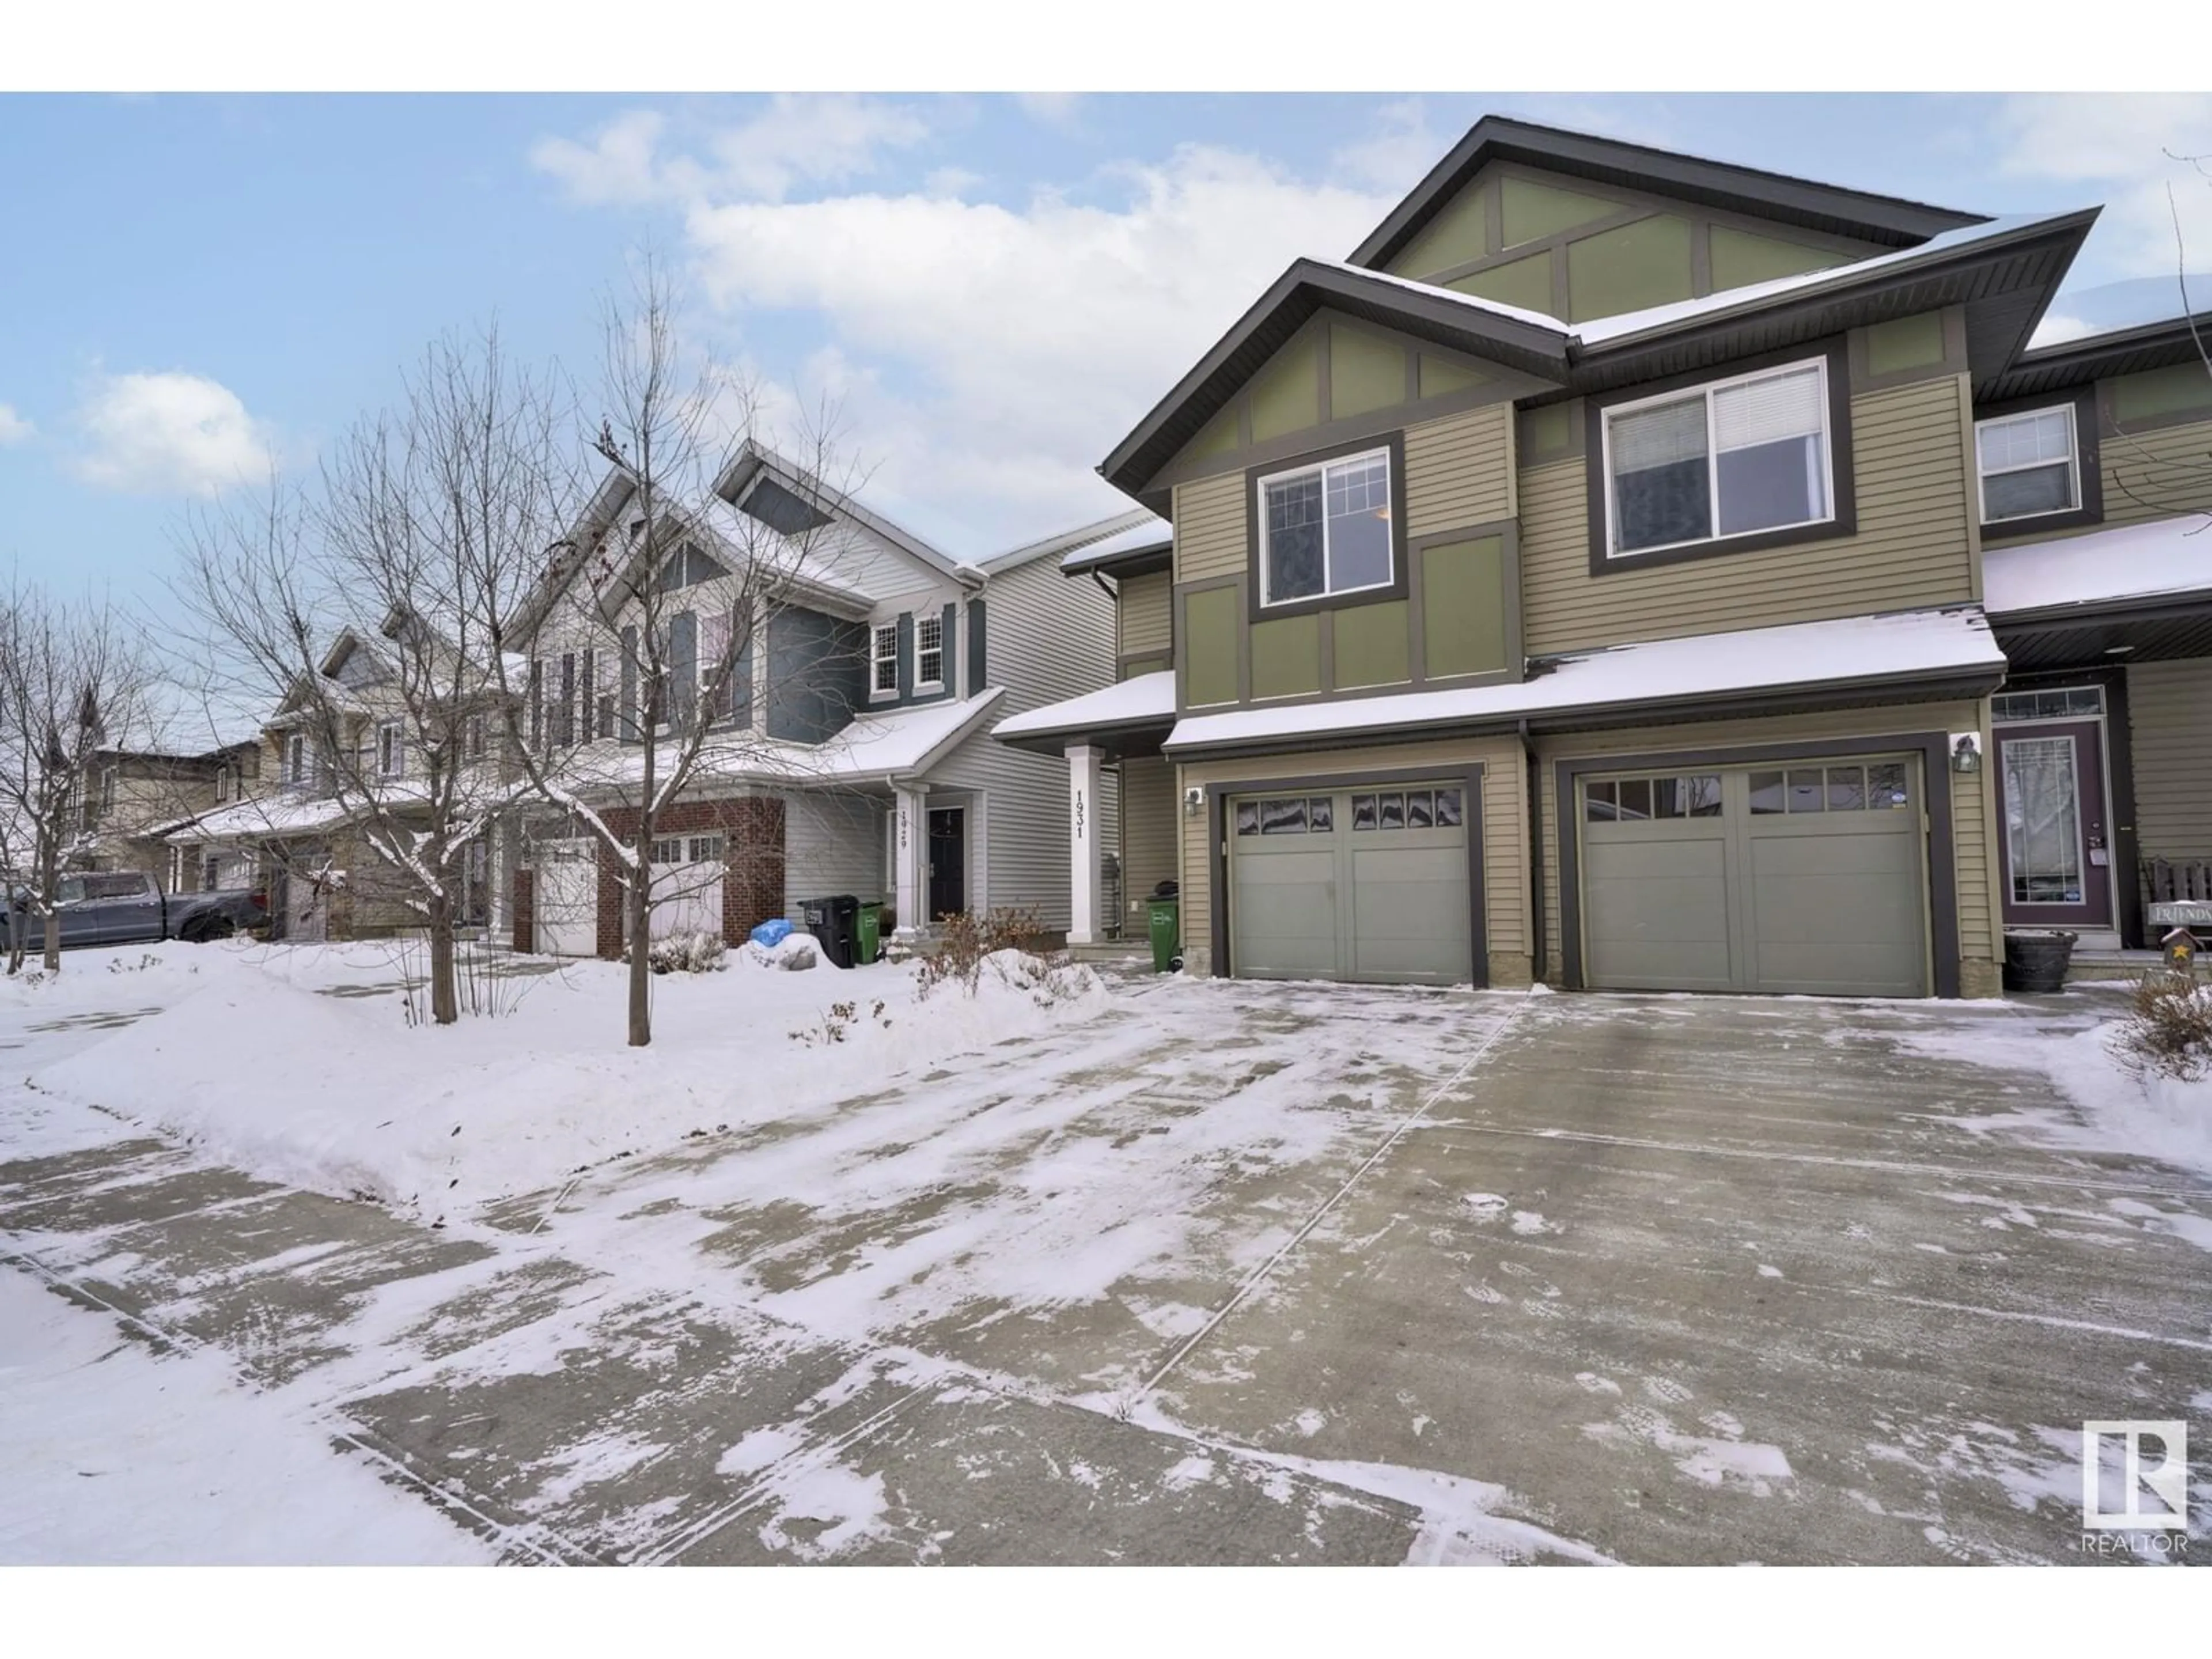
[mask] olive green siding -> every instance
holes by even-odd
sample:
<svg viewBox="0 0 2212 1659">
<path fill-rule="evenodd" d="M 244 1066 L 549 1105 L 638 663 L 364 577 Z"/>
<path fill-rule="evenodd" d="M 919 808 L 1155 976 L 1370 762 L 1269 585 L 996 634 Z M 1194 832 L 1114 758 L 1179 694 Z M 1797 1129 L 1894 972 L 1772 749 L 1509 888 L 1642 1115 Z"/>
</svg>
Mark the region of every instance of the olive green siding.
<svg viewBox="0 0 2212 1659">
<path fill-rule="evenodd" d="M 1504 672 L 1516 666 L 1508 661 L 1508 597 L 1504 591 L 1508 571 L 1503 536 L 1489 536 L 1461 542 L 1431 544 L 1419 550 L 1425 674 L 1428 678 Z"/>
<path fill-rule="evenodd" d="M 1393 274 L 1418 277 L 1480 258 L 1490 252 L 1488 231 L 1488 204 L 1481 189 L 1472 188 L 1461 191 L 1387 266 Z"/>
<path fill-rule="evenodd" d="M 1541 239 L 1617 213 L 1625 204 L 1619 201 L 1602 198 L 1508 174 L 1501 179 L 1503 246 L 1507 248 Z"/>
<path fill-rule="evenodd" d="M 1174 489 L 1174 567 L 1176 581 L 1185 583 L 1241 574 L 1247 565 L 1243 474 L 1228 472 L 1178 485 Z"/>
<path fill-rule="evenodd" d="M 1117 654 L 1124 657 L 1142 653 L 1165 652 L 1171 647 L 1171 577 L 1165 571 L 1124 579 L 1119 585 Z"/>
<path fill-rule="evenodd" d="M 1319 362 L 1325 335 L 1315 331 L 1291 342 L 1251 379 L 1249 392 L 1251 436 L 1255 442 L 1318 424 L 1321 419 L 1319 399 Z"/>
<path fill-rule="evenodd" d="M 1188 707 L 1235 702 L 1239 696 L 1239 644 L 1237 635 L 1241 615 L 1241 592 L 1231 586 L 1191 592 L 1184 597 L 1183 701 Z"/>
<path fill-rule="evenodd" d="M 2139 431 L 2104 432 L 2100 439 L 2104 524 L 2114 525 L 2212 510 L 2212 421 L 2162 425 Z"/>
<path fill-rule="evenodd" d="M 1177 878 L 1179 816 L 1173 767 L 1165 759 L 1156 757 L 1123 761 L 1120 767 L 1123 907 L 1125 937 L 1142 934 L 1146 925 L 1146 902 L 1159 881 Z"/>
<path fill-rule="evenodd" d="M 1515 514 L 1514 421 L 1511 405 L 1500 403 L 1407 428 L 1405 435 L 1407 533 L 1413 538 L 1510 519 Z"/>
<path fill-rule="evenodd" d="M 1981 732 L 1984 753 L 1990 750 L 1984 702 L 1914 705 L 1578 733 L 1539 740 L 1545 930 L 1545 974 L 1556 976 L 1561 963 L 1559 841 L 1562 822 L 1553 762 L 1573 756 L 1610 753 L 1659 754 L 1668 750 L 1704 751 L 1744 746 L 1866 737 L 1874 749 L 1884 735 L 1938 731 Z M 1974 995 L 1978 986 L 1994 987 L 1995 963 L 2000 957 L 1993 918 L 1998 915 L 1994 816 L 1988 809 L 1990 772 L 1928 779 L 1929 787 L 1950 787 L 1962 988 Z"/>
<path fill-rule="evenodd" d="M 1577 321 L 1616 315 L 1692 297 L 1692 226 L 1680 218 L 1662 214 L 1567 244 L 1569 320 Z"/>
<path fill-rule="evenodd" d="M 1887 376 L 1915 368 L 1942 363 L 1945 356 L 1944 317 L 1940 312 L 1926 312 L 1870 326 L 1865 332 L 1868 371 L 1875 376 Z"/>
<path fill-rule="evenodd" d="M 1334 688 L 1340 690 L 1398 684 L 1411 680 L 1411 656 L 1407 601 L 1397 600 L 1344 608 L 1329 614 L 1333 628 L 1332 653 Z"/>
<path fill-rule="evenodd" d="M 2212 408 L 2212 374 L 2202 363 L 2186 363 L 2116 378 L 2108 383 L 2107 390 L 2112 414 L 2124 428 L 2129 421 L 2158 417 Z"/>
<path fill-rule="evenodd" d="M 1844 262 L 1849 256 L 1834 251 L 1814 248 L 1723 226 L 1711 228 L 1710 250 L 1712 289 L 1718 291 L 1827 268 Z"/>
<path fill-rule="evenodd" d="M 1418 394 L 1421 398 L 1427 399 L 1470 389 L 1485 382 L 1488 377 L 1462 364 L 1425 352 L 1419 356 Z"/>
<path fill-rule="evenodd" d="M 2212 859 L 2212 657 L 2131 665 L 2126 673 L 2139 848 L 2143 855 L 2175 860 Z"/>
<path fill-rule="evenodd" d="M 1322 690 L 1320 616 L 1311 613 L 1255 623 L 1249 629 L 1251 696 L 1255 700 L 1316 694 Z"/>
<path fill-rule="evenodd" d="M 1550 315 L 1554 308 L 1551 254 L 1546 252 L 1498 265 L 1450 282 L 1444 286 L 1461 293 Z"/>
<path fill-rule="evenodd" d="M 1355 777 L 1361 774 L 1437 766 L 1440 771 L 1464 769 L 1472 762 L 1486 768 L 1481 804 L 1486 931 L 1493 983 L 1508 984 L 1527 978 L 1528 964 L 1528 863 L 1524 755 L 1511 738 L 1481 738 L 1309 750 L 1290 755 L 1186 763 L 1178 769 L 1181 788 L 1287 775 Z M 1181 918 L 1186 950 L 1206 946 L 1210 937 L 1212 900 L 1206 819 L 1182 819 Z"/>
<path fill-rule="evenodd" d="M 1363 331 L 1333 325 L 1328 331 L 1330 367 L 1329 417 L 1342 419 L 1407 401 L 1406 351 L 1401 345 Z"/>
<path fill-rule="evenodd" d="M 1854 397 L 1851 411 L 1857 531 L 1853 536 L 1591 574 L 1584 463 L 1573 460 L 1528 470 L 1520 479 L 1524 638 L 1532 656 L 1620 643 L 1970 601 L 1977 580 L 1966 380 L 1943 376 Z"/>
</svg>

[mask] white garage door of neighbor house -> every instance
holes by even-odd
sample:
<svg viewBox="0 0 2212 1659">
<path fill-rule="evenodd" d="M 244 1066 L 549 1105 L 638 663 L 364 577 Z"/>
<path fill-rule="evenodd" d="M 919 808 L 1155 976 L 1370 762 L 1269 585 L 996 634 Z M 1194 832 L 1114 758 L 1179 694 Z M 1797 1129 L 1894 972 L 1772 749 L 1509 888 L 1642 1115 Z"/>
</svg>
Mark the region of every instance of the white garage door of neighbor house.
<svg viewBox="0 0 2212 1659">
<path fill-rule="evenodd" d="M 1584 778 L 1577 791 L 1586 983 L 1595 988 L 1917 996 L 1928 994 L 1923 814 L 1918 757 L 1875 756 L 1789 764 Z"/>
<path fill-rule="evenodd" d="M 720 937 L 723 933 L 724 842 L 720 833 L 670 837 L 655 842 L 652 873 L 651 938 L 658 939 L 675 935 L 706 933 Z"/>
<path fill-rule="evenodd" d="M 1231 970 L 1237 976 L 1389 983 L 1464 984 L 1473 978 L 1467 791 L 1462 784 L 1311 789 L 1232 799 L 1228 807 Z"/>
<path fill-rule="evenodd" d="M 547 843 L 540 847 L 536 857 L 533 900 L 538 950 L 553 955 L 586 957 L 597 954 L 598 867 L 593 844 L 582 840 Z"/>
</svg>

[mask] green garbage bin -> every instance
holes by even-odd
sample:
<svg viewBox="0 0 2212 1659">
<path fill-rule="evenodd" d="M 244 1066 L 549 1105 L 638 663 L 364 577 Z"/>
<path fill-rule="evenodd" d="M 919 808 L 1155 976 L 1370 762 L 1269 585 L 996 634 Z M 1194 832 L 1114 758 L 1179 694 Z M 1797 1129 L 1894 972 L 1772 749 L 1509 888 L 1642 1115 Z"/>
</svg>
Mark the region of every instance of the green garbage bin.
<svg viewBox="0 0 2212 1659">
<path fill-rule="evenodd" d="M 1155 897 L 1149 902 L 1149 933 L 1155 971 L 1164 973 L 1172 971 L 1179 965 L 1179 897 Z"/>
<path fill-rule="evenodd" d="M 856 964 L 865 965 L 877 962 L 879 954 L 881 913 L 884 906 L 879 902 L 863 902 L 858 906 Z"/>
</svg>

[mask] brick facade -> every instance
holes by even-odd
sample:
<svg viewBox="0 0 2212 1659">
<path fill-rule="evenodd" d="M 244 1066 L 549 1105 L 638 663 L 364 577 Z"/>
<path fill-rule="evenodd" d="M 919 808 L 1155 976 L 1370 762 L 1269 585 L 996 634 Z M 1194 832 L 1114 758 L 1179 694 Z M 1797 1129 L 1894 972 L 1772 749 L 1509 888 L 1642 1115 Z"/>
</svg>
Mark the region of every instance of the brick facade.
<svg viewBox="0 0 2212 1659">
<path fill-rule="evenodd" d="M 655 819 L 656 837 L 721 831 L 725 842 L 725 870 L 722 891 L 723 938 L 732 945 L 741 943 L 758 923 L 785 914 L 785 811 L 780 797 L 748 797 L 726 799 L 680 801 L 663 810 Z M 603 959 L 619 959 L 622 953 L 622 891 L 612 853 L 602 846 L 599 850 L 598 955 Z M 635 810 L 613 809 L 602 813 L 610 829 L 626 838 L 635 833 L 640 816 Z"/>
</svg>

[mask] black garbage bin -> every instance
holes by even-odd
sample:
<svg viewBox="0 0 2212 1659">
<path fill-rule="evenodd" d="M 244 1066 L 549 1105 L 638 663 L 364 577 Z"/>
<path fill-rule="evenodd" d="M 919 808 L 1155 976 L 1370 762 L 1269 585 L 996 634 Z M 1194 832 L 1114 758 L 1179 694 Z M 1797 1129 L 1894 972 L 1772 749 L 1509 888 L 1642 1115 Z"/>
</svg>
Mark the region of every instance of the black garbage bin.
<svg viewBox="0 0 2212 1659">
<path fill-rule="evenodd" d="M 826 950 L 837 967 L 850 969 L 858 963 L 859 900 L 854 895 L 836 895 L 824 901 L 829 908 L 830 934 Z"/>
<path fill-rule="evenodd" d="M 840 899 L 833 896 L 801 901 L 799 910 L 807 933 L 812 937 L 822 959 L 833 965 L 846 968 L 852 967 L 852 917 L 846 916 L 841 945 L 840 921 Z"/>
</svg>

